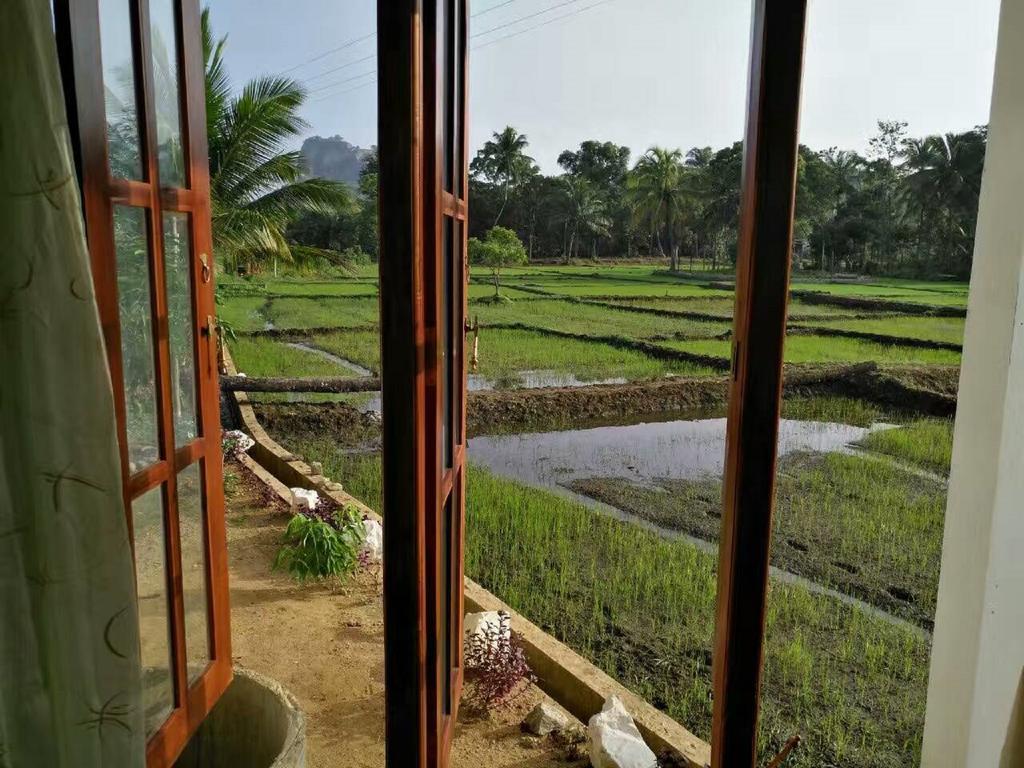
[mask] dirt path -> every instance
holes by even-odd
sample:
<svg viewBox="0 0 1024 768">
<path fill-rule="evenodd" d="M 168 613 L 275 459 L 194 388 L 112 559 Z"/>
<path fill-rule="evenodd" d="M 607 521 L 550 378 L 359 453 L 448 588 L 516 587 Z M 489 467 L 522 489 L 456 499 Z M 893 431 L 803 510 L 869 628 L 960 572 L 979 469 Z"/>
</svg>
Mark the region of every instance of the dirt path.
<svg viewBox="0 0 1024 768">
<path fill-rule="evenodd" d="M 382 768 L 384 764 L 384 688 L 382 598 L 376 575 L 365 572 L 343 586 L 298 585 L 286 575 L 270 570 L 287 517 L 280 505 L 269 502 L 258 482 L 242 467 L 230 464 L 227 471 L 236 479 L 228 481 L 227 522 L 231 586 L 233 660 L 235 664 L 254 669 L 279 681 L 295 696 L 307 718 L 308 768 Z M 551 742 L 522 735 L 518 723 L 543 695 L 533 687 L 512 710 L 488 720 L 459 721 L 453 753 L 452 768 L 554 768 L 567 766 L 565 751 Z"/>
</svg>

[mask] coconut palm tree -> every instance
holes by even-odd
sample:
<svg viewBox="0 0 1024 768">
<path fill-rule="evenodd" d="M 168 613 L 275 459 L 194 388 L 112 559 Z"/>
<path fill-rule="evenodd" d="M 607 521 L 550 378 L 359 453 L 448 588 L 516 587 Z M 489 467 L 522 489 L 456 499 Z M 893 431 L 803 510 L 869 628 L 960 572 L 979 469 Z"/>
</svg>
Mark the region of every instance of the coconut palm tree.
<svg viewBox="0 0 1024 768">
<path fill-rule="evenodd" d="M 471 164 L 471 170 L 474 174 L 482 176 L 502 188 L 502 201 L 494 222 L 494 226 L 498 225 L 508 203 L 511 192 L 524 180 L 537 171 L 532 158 L 525 154 L 528 143 L 527 137 L 508 125 L 503 131 L 494 133 L 479 151 Z"/>
<path fill-rule="evenodd" d="M 592 247 L 592 257 L 597 258 L 597 242 L 600 237 L 609 237 L 611 221 L 608 215 L 606 202 L 592 183 L 581 177 L 570 175 L 563 177 L 562 181 L 565 197 L 565 220 L 570 239 L 564 256 L 567 263 L 574 257 L 579 241 L 589 236 Z"/>
<path fill-rule="evenodd" d="M 943 269 L 964 274 L 969 269 L 970 249 L 973 242 L 975 221 L 986 148 L 986 135 L 983 128 L 962 133 L 948 133 L 905 142 L 903 155 L 906 180 L 904 202 L 909 212 L 916 215 L 920 229 L 932 232 L 933 247 L 946 249 Z"/>
<path fill-rule="evenodd" d="M 202 28 L 206 81 L 206 100 L 213 238 L 218 253 L 229 266 L 271 259 L 292 260 L 316 255 L 338 261 L 339 255 L 288 243 L 284 228 L 301 213 L 313 211 L 331 214 L 351 204 L 351 192 L 341 183 L 319 178 L 304 178 L 304 166 L 300 152 L 283 150 L 286 142 L 308 128 L 297 113 L 305 98 L 305 90 L 294 80 L 273 76 L 262 77 L 249 81 L 238 95 L 232 95 L 222 56 L 226 37 L 215 39 L 207 10 L 202 11 Z"/>
<path fill-rule="evenodd" d="M 647 223 L 658 236 L 660 245 L 660 236 L 663 231 L 667 241 L 672 270 L 677 272 L 679 265 L 677 230 L 691 209 L 694 198 L 692 179 L 687 168 L 683 164 L 682 151 L 652 147 L 637 162 L 628 179 L 627 188 L 635 208 L 635 214 L 640 221 Z"/>
</svg>

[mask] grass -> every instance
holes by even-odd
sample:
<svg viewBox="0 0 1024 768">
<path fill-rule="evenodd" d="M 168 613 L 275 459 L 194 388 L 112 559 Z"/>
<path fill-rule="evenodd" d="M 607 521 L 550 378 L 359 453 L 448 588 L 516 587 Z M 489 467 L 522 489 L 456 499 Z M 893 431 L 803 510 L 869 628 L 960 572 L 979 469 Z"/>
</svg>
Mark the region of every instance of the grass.
<svg viewBox="0 0 1024 768">
<path fill-rule="evenodd" d="M 479 375 L 498 382 L 514 382 L 521 371 L 538 370 L 573 373 L 583 381 L 610 378 L 634 380 L 663 376 L 670 373 L 680 375 L 715 375 L 714 371 L 685 362 L 656 360 L 642 353 L 598 342 L 554 337 L 530 331 L 485 328 L 481 331 L 479 347 Z M 310 337 L 314 345 L 375 371 L 379 371 L 379 340 L 376 332 L 353 331 Z"/>
<path fill-rule="evenodd" d="M 628 280 L 594 279 L 582 278 L 578 280 L 566 281 L 537 279 L 525 280 L 520 285 L 538 289 L 555 296 L 590 297 L 604 296 L 611 297 L 665 297 L 707 296 L 709 292 L 708 288 L 699 284 Z"/>
<path fill-rule="evenodd" d="M 380 337 L 378 331 L 355 330 L 309 336 L 309 342 L 314 346 L 355 363 L 374 372 L 380 372 Z"/>
<path fill-rule="evenodd" d="M 628 686 L 706 739 L 710 730 L 710 657 L 715 595 L 715 557 L 681 541 L 668 541 L 640 528 L 609 519 L 571 501 L 473 470 L 468 479 L 466 572 L 550 632 L 572 646 Z M 790 764 L 815 768 L 834 763 L 849 768 L 902 767 L 916 762 L 923 713 L 928 649 L 924 642 L 911 633 L 832 599 L 812 594 L 801 587 L 774 582 L 771 589 L 763 718 L 762 761 L 796 731 L 807 739 Z"/>
<path fill-rule="evenodd" d="M 706 740 L 711 732 L 710 666 L 716 584 L 715 557 L 683 541 L 662 538 L 642 528 L 611 519 L 569 499 L 498 477 L 471 465 L 467 487 L 466 572 L 555 637 L 562 640 L 624 684 Z M 900 768 L 918 763 L 924 712 L 929 648 L 927 642 L 914 633 L 826 596 L 813 594 L 802 587 L 773 581 L 770 586 L 760 762 L 765 762 L 792 733 L 801 732 L 805 741 L 787 765 L 803 768 L 837 765 L 846 768 Z M 346 456 L 330 439 L 304 441 L 294 449 L 324 463 L 326 472 L 375 509 L 381 509 L 379 455 Z"/>
<path fill-rule="evenodd" d="M 270 377 L 349 377 L 353 375 L 352 371 L 336 364 L 314 353 L 288 346 L 284 342 L 262 337 L 239 337 L 229 341 L 228 346 L 237 370 L 249 376 Z"/>
<path fill-rule="evenodd" d="M 852 363 L 873 361 L 878 363 L 922 365 L 939 364 L 960 364 L 960 354 L 949 350 L 936 350 L 883 344 L 855 339 L 810 335 L 789 335 L 785 344 L 785 361 L 789 363 Z M 669 348 L 724 358 L 728 358 L 731 350 L 730 341 L 698 340 L 694 341 L 663 342 Z"/>
<path fill-rule="evenodd" d="M 826 585 L 929 628 L 934 616 L 945 504 L 945 488 L 939 483 L 915 475 L 887 463 L 837 453 L 789 455 L 779 462 L 772 558 L 773 565 Z M 641 486 L 621 478 L 596 478 L 574 482 L 573 489 L 666 528 L 680 531 L 710 542 L 718 539 L 722 491 L 720 480 L 666 480 L 652 486 Z"/>
<path fill-rule="evenodd" d="M 873 433 L 861 441 L 861 445 L 872 451 L 889 455 L 913 465 L 935 472 L 948 475 L 951 463 L 953 424 L 949 419 L 919 419 L 903 427 Z"/>
<path fill-rule="evenodd" d="M 782 403 L 782 418 L 795 420 L 839 423 L 862 427 L 869 427 L 878 422 L 890 418 L 875 405 L 863 400 L 844 397 L 826 396 L 786 398 Z"/>
<path fill-rule="evenodd" d="M 267 319 L 262 311 L 267 301 L 263 296 L 230 296 L 219 301 L 216 308 L 219 320 L 223 323 L 230 326 L 235 332 L 243 332 L 261 330 L 265 327 Z"/>
<path fill-rule="evenodd" d="M 960 318 L 902 316 L 873 319 L 824 320 L 811 323 L 816 326 L 885 335 L 962 344 L 965 320 Z"/>
<path fill-rule="evenodd" d="M 374 297 L 354 297 L 314 299 L 306 298 L 275 298 L 269 301 L 266 313 L 269 319 L 278 329 L 296 329 L 320 327 L 351 327 L 377 325 L 379 321 L 379 301 Z"/>
<path fill-rule="evenodd" d="M 657 336 L 679 335 L 690 337 L 710 337 L 731 331 L 729 323 L 704 322 L 682 318 L 666 317 L 640 312 L 633 312 L 561 300 L 545 300 L 532 301 L 526 306 L 516 303 L 473 308 L 470 315 L 474 318 L 479 318 L 482 324 L 507 323 L 526 323 L 533 326 L 583 334 L 601 333 L 639 339 L 646 339 Z"/>
<path fill-rule="evenodd" d="M 376 296 L 378 292 L 376 280 L 364 279 L 306 280 L 302 279 L 286 280 L 266 280 L 266 290 L 268 294 L 275 295 L 306 296 Z"/>
<path fill-rule="evenodd" d="M 957 306 L 966 307 L 967 299 L 966 291 L 953 291 L 948 288 L 936 290 L 930 284 L 918 282 L 911 285 L 892 283 L 887 284 L 873 283 L 793 282 L 793 290 L 803 290 L 827 293 L 839 296 L 878 299 L 943 306 Z"/>
</svg>

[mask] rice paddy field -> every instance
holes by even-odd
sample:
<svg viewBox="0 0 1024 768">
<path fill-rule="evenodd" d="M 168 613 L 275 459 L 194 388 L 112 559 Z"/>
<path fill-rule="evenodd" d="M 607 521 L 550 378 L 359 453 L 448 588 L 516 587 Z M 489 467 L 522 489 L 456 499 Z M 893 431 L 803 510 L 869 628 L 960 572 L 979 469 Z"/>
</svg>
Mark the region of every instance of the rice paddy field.
<svg viewBox="0 0 1024 768">
<path fill-rule="evenodd" d="M 712 652 L 725 402 L 716 401 L 695 410 L 623 394 L 605 422 L 566 423 L 564 401 L 581 403 L 624 387 L 659 393 L 661 384 L 706 391 L 728 371 L 733 300 L 730 278 L 672 274 L 647 264 L 614 266 L 529 266 L 502 274 L 502 301 L 493 301 L 489 275 L 472 273 L 469 318 L 479 321 L 479 366 L 470 379 L 471 397 L 495 398 L 500 411 L 530 410 L 540 426 L 523 433 L 490 423 L 470 424 L 465 568 L 471 577 L 702 738 L 710 737 Z M 825 391 L 786 396 L 780 437 L 760 749 L 763 763 L 797 732 L 804 743 L 786 764 L 807 768 L 902 768 L 919 764 L 953 422 L 915 405 Z M 794 281 L 785 361 L 808 368 L 873 362 L 904 380 L 954 391 L 967 296 L 966 284 L 892 280 L 828 281 L 815 277 Z M 370 268 L 339 279 L 231 279 L 221 288 L 220 316 L 234 333 L 227 341 L 237 367 L 251 377 L 352 377 L 380 372 L 376 276 Z M 374 396 L 314 396 L 296 393 L 257 398 L 267 430 L 291 451 L 324 464 L 325 472 L 376 510 L 383 508 Z M 554 398 L 552 388 L 580 399 Z"/>
</svg>

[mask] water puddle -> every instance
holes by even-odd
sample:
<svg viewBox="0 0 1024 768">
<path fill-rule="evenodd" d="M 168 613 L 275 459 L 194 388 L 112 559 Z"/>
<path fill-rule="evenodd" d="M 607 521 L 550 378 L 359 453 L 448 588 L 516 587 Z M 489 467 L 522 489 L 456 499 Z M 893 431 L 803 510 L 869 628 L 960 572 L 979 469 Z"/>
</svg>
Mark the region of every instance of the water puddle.
<svg viewBox="0 0 1024 768">
<path fill-rule="evenodd" d="M 597 477 L 623 477 L 639 483 L 653 483 L 660 479 L 697 479 L 708 476 L 720 476 L 724 466 L 726 418 L 714 418 L 600 427 L 578 430 L 473 437 L 468 445 L 470 459 L 495 473 L 538 487 L 557 490 L 577 479 Z M 836 451 L 851 452 L 849 445 L 884 425 L 864 428 L 835 423 L 791 420 L 782 419 L 779 433 L 779 457 L 796 451 L 829 452 Z"/>
<path fill-rule="evenodd" d="M 695 479 L 722 474 L 724 466 L 726 418 L 715 418 L 601 427 L 570 431 L 475 437 L 468 440 L 469 460 L 500 475 L 566 496 L 613 517 L 643 527 L 664 537 L 683 540 L 703 551 L 717 556 L 718 544 L 679 531 L 667 529 L 569 489 L 567 485 L 577 479 L 600 477 L 624 477 L 639 483 L 657 483 L 659 479 Z M 860 453 L 852 444 L 874 431 L 893 427 L 884 423 L 865 428 L 836 423 L 788 420 L 780 420 L 779 457 L 798 451 Z M 930 634 L 917 624 L 886 612 L 859 599 L 796 574 L 771 566 L 772 578 L 842 602 L 926 638 Z"/>
</svg>

